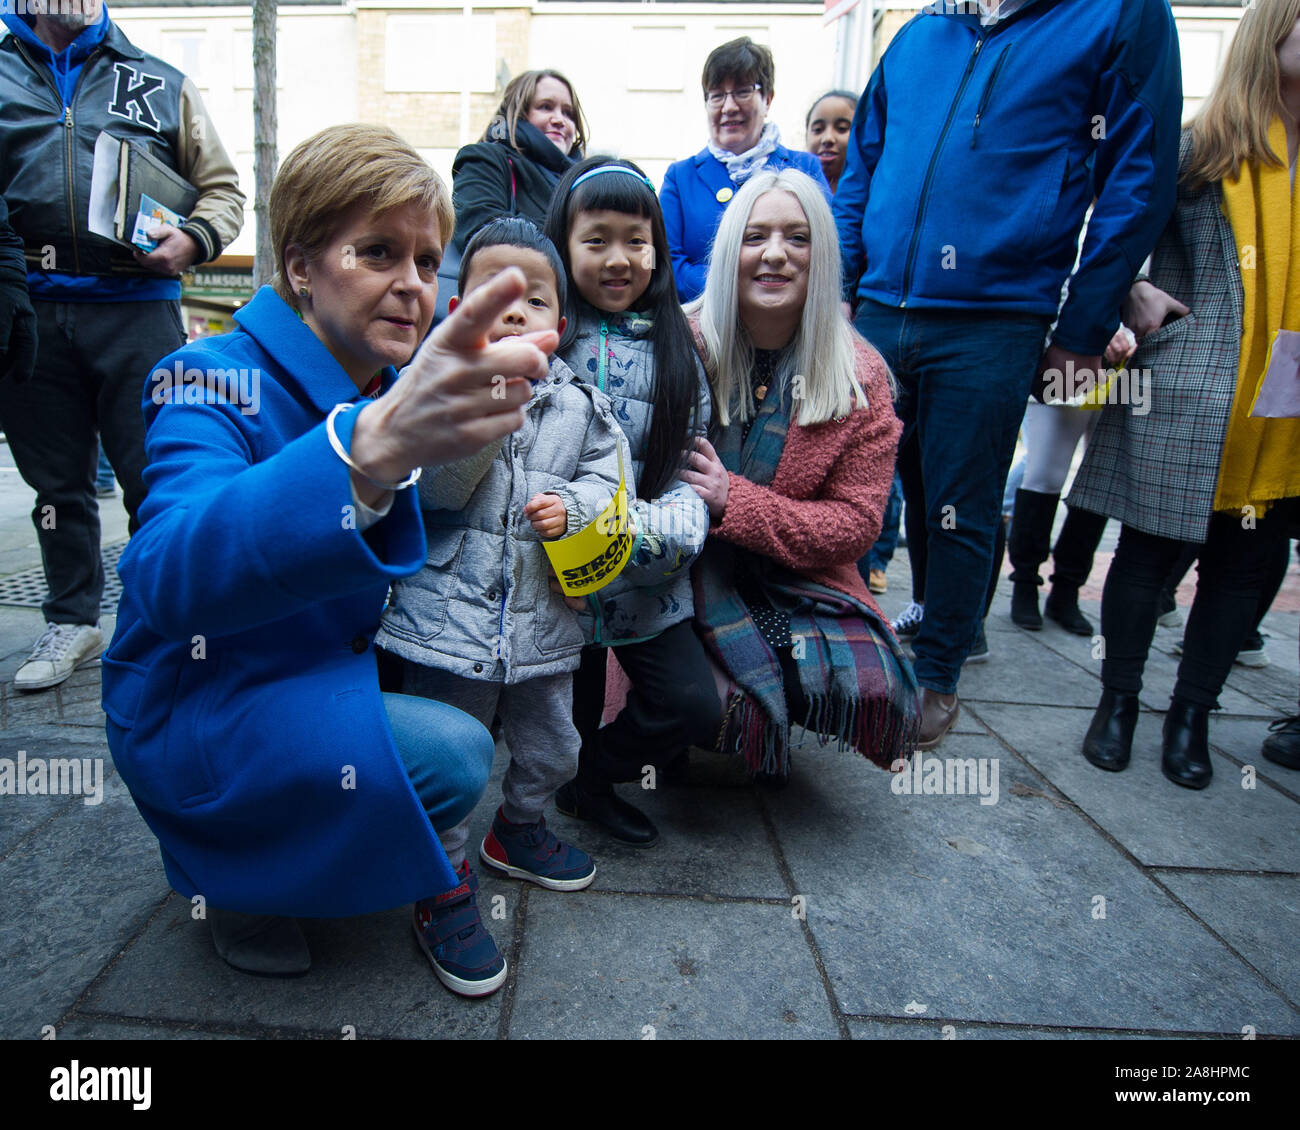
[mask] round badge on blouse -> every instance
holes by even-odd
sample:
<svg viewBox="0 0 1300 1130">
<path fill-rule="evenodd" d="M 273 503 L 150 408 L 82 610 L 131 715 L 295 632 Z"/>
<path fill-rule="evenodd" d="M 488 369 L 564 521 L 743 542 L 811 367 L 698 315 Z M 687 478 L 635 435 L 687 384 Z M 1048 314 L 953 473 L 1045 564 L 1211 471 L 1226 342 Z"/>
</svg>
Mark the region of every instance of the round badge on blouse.
<svg viewBox="0 0 1300 1130">
<path fill-rule="evenodd" d="M 717 201 L 724 204 L 728 202 L 734 195 L 732 188 L 725 187 L 718 190 L 716 194 Z"/>
</svg>

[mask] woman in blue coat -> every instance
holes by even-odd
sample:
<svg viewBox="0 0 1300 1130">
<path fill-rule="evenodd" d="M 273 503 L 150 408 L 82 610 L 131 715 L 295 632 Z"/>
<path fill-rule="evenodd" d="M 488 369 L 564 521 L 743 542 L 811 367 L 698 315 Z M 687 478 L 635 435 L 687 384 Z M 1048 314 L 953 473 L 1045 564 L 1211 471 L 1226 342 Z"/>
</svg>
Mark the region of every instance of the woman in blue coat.
<svg viewBox="0 0 1300 1130">
<path fill-rule="evenodd" d="M 830 202 L 831 190 L 815 154 L 784 148 L 776 124 L 765 119 L 774 94 L 774 61 L 770 50 L 745 36 L 719 46 L 708 56 L 701 76 L 709 127 L 709 143 L 698 154 L 675 163 L 668 168 L 660 193 L 660 198 L 678 292 L 683 304 L 702 295 L 714 235 L 727 204 L 745 181 L 761 168 L 776 171 L 790 167 L 799 168 L 817 181 Z"/>
<path fill-rule="evenodd" d="M 124 590 L 113 641 L 103 660 L 103 701 L 114 762 L 160 844 L 168 880 L 185 898 L 202 899 L 219 953 L 237 968 L 264 973 L 302 973 L 310 959 L 295 917 L 349 916 L 415 902 L 415 930 L 441 981 L 466 996 L 491 992 L 506 978 L 503 961 L 484 963 L 473 873 L 453 873 L 435 833 L 467 815 L 485 788 L 494 746 L 483 726 L 448 706 L 379 692 L 373 641 L 390 581 L 418 572 L 427 558 L 413 469 L 461 458 L 520 426 L 532 379 L 544 376 L 553 332 L 484 346 L 484 328 L 523 290 L 523 275 L 508 271 L 481 289 L 428 339 L 398 381 L 394 367 L 410 360 L 432 320 L 438 262 L 452 227 L 452 207 L 443 182 L 402 139 L 378 126 L 340 126 L 304 141 L 281 166 L 269 203 L 278 274 L 236 316 L 236 332 L 194 342 L 159 362 L 144 384 L 148 497 L 120 567 Z"/>
</svg>

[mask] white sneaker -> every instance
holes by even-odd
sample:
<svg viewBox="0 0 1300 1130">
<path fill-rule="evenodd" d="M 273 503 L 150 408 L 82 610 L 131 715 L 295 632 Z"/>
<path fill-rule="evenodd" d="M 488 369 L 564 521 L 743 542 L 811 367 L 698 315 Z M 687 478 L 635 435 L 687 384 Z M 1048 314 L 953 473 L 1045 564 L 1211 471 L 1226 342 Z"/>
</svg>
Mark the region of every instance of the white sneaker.
<svg viewBox="0 0 1300 1130">
<path fill-rule="evenodd" d="M 911 639 L 918 633 L 924 614 L 924 605 L 913 601 L 909 603 L 907 607 L 899 617 L 891 622 L 891 626 L 896 636 L 902 639 Z"/>
<path fill-rule="evenodd" d="M 14 678 L 15 689 L 22 691 L 34 691 L 55 686 L 66 680 L 75 669 L 96 660 L 104 649 L 103 636 L 98 626 L 57 624 L 51 623 L 36 643 L 29 658 L 19 669 Z"/>
</svg>

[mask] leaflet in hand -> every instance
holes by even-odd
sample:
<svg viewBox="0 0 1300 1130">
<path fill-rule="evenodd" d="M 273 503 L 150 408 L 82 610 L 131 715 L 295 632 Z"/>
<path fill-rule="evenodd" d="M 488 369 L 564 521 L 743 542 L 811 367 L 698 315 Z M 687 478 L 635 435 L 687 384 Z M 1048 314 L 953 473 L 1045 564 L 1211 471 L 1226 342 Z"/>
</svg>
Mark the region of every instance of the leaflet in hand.
<svg viewBox="0 0 1300 1130">
<path fill-rule="evenodd" d="M 631 555 L 633 540 L 628 513 L 628 504 L 621 444 L 618 449 L 620 480 L 613 499 L 592 522 L 565 538 L 555 541 L 543 541 L 543 547 L 566 595 L 578 597 L 589 595 L 611 583 L 625 567 Z"/>
<path fill-rule="evenodd" d="M 147 236 L 150 230 L 164 223 L 180 229 L 186 218 L 156 201 L 148 195 L 142 195 L 140 199 L 140 209 L 136 217 L 131 243 L 147 252 L 152 252 L 157 246 L 157 242 Z"/>
</svg>

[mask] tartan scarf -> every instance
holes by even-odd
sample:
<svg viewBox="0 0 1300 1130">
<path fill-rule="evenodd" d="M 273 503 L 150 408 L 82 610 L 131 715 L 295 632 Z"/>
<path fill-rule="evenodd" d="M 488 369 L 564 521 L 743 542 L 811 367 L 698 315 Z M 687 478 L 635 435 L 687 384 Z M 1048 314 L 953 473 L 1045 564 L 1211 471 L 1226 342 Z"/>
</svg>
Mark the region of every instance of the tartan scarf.
<svg viewBox="0 0 1300 1130">
<path fill-rule="evenodd" d="M 738 688 L 728 704 L 719 746 L 724 751 L 742 753 L 749 771 L 788 776 L 790 760 L 790 728 L 781 661 L 762 636 L 737 589 L 736 579 L 741 570 L 749 570 L 775 608 L 789 616 L 795 665 L 809 710 L 801 724 L 824 744 L 833 739 L 841 751 L 851 747 L 885 769 L 911 756 L 919 726 L 918 692 L 911 667 L 882 618 L 860 600 L 783 569 L 770 559 L 710 536 L 693 572 L 696 623 L 702 640 Z M 760 486 L 771 483 L 784 448 L 792 412 L 788 364 L 779 367 L 774 387 L 759 408 L 747 437 L 740 422 L 717 428 L 713 444 L 724 466 Z"/>
</svg>

